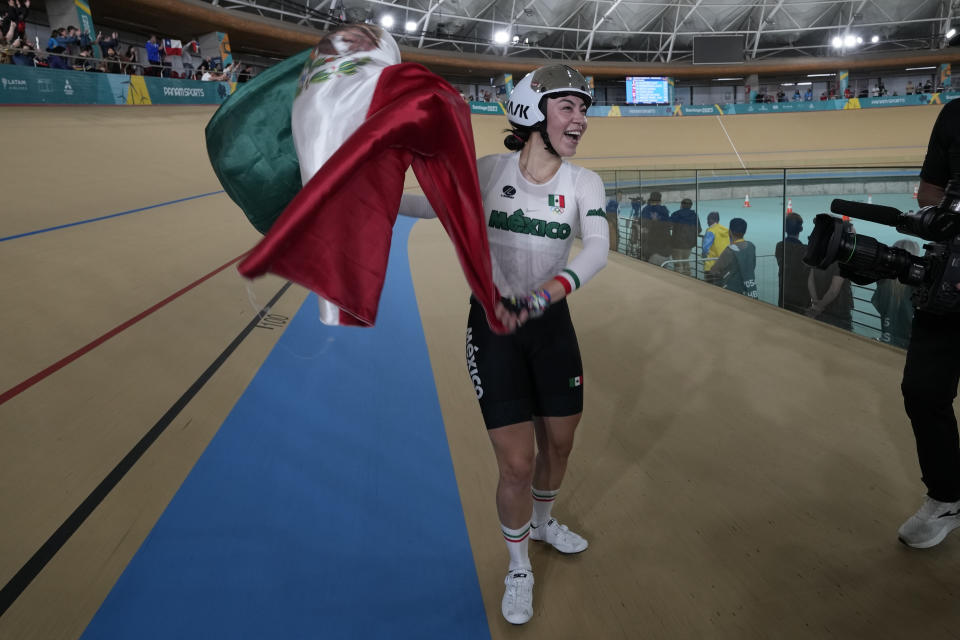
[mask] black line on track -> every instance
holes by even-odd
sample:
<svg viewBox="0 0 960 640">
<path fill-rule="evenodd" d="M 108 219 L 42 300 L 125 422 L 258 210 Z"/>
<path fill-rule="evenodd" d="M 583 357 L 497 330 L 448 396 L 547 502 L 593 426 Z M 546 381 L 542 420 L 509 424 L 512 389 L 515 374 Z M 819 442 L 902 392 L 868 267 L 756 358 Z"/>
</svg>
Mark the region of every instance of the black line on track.
<svg viewBox="0 0 960 640">
<path fill-rule="evenodd" d="M 292 284 L 288 281 L 253 319 L 129 452 L 19 570 L 0 591 L 0 617 L 4 614 L 93 512 L 187 405 L 256 326 L 270 311 L 273 306 Z"/>
</svg>

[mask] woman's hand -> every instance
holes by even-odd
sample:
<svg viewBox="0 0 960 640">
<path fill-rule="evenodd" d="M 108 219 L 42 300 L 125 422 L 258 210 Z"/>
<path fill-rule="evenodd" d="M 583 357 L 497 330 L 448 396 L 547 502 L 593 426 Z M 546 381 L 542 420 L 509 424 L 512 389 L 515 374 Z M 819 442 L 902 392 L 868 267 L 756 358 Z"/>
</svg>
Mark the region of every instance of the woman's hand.
<svg viewBox="0 0 960 640">
<path fill-rule="evenodd" d="M 500 322 L 506 327 L 508 333 L 514 333 L 527 320 L 528 312 L 524 309 L 517 313 L 510 310 L 504 305 L 502 301 L 497 301 L 495 308 L 495 315 Z"/>
</svg>

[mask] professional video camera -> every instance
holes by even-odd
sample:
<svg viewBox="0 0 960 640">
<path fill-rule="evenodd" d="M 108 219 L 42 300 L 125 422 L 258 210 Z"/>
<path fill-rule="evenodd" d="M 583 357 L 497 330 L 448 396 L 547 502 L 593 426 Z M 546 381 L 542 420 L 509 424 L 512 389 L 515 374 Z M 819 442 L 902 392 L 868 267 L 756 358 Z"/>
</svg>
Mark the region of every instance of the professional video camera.
<svg viewBox="0 0 960 640">
<path fill-rule="evenodd" d="M 818 214 L 814 220 L 814 227 L 803 262 L 815 268 L 824 269 L 839 261 L 839 274 L 862 286 L 881 279 L 896 279 L 905 284 L 915 287 L 912 300 L 917 309 L 939 314 L 960 312 L 960 292 L 956 289 L 960 280 L 960 180 L 948 182 L 942 201 L 938 205 L 924 207 L 913 213 L 904 213 L 892 207 L 835 199 L 830 208 L 833 213 L 895 227 L 899 232 L 927 240 L 924 257 L 915 256 L 902 249 L 888 246 L 871 237 L 857 234 L 849 223 L 828 214 Z"/>
</svg>

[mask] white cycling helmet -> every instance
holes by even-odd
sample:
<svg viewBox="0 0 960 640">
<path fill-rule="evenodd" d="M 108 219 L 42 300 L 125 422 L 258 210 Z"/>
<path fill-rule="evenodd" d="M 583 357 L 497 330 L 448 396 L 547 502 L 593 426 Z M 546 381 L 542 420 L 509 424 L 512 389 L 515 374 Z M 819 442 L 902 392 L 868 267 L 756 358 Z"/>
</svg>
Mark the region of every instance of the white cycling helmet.
<svg viewBox="0 0 960 640">
<path fill-rule="evenodd" d="M 579 95 L 588 106 L 593 102 L 585 78 L 576 70 L 566 65 L 556 64 L 541 67 L 526 75 L 514 88 L 506 105 L 508 121 L 515 126 L 534 127 L 545 121 L 546 117 L 540 107 L 541 100 L 548 95 L 562 93 L 573 93 Z"/>
</svg>

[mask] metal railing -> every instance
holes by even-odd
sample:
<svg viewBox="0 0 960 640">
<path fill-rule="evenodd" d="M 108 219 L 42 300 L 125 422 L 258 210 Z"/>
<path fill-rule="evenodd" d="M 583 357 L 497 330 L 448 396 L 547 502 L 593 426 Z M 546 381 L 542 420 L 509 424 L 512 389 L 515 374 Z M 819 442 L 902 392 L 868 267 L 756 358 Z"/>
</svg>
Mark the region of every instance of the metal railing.
<svg viewBox="0 0 960 640">
<path fill-rule="evenodd" d="M 748 170 L 744 169 L 680 170 L 621 169 L 598 171 L 605 182 L 611 231 L 617 236 L 611 248 L 622 255 L 649 262 L 654 253 L 663 257 L 656 260 L 660 266 L 700 280 L 707 279 L 701 254 L 708 213 L 716 211 L 725 228 L 732 218 L 742 218 L 748 223 L 746 236 L 757 248 L 756 278 L 760 300 L 776 306 L 782 298 L 780 292 L 791 269 L 809 269 L 804 265 L 778 265 L 775 255 L 776 245 L 786 239 L 786 216 L 792 212 L 802 219 L 803 231 L 793 240 L 806 244 L 816 214 L 828 211 L 833 197 L 891 206 L 904 211 L 917 208 L 916 194 L 919 166 L 891 167 L 831 167 Z M 657 221 L 665 227 L 654 232 L 661 247 L 654 248 L 649 237 L 650 221 L 641 221 L 641 212 L 653 191 L 659 193 L 661 201 L 671 213 L 680 208 L 680 201 L 689 197 L 700 221 L 701 231 L 689 257 L 677 257 L 667 249 L 672 231 L 670 221 Z M 883 331 L 883 319 L 873 303 L 875 285 L 862 286 L 850 283 L 849 320 L 840 322 L 854 333 L 877 340 L 890 341 Z M 894 228 L 853 219 L 857 233 L 871 236 L 888 245 L 903 237 Z M 906 343 L 910 336 L 895 336 L 893 342 Z M 616 206 L 616 219 L 611 212 Z"/>
</svg>

